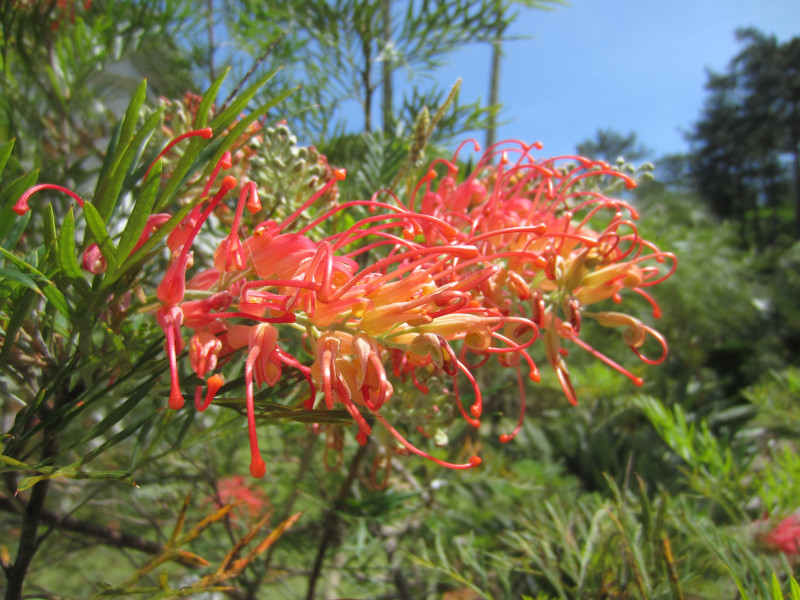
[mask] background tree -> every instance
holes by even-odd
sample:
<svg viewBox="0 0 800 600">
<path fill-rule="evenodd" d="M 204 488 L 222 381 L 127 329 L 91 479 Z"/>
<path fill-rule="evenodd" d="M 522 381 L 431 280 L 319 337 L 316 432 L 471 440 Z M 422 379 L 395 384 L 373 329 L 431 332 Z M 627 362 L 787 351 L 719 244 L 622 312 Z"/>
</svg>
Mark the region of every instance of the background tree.
<svg viewBox="0 0 800 600">
<path fill-rule="evenodd" d="M 580 143 L 576 147 L 578 154 L 598 158 L 612 164 L 616 162 L 621 157 L 627 162 L 633 162 L 640 161 L 650 155 L 651 151 L 637 141 L 637 133 L 631 132 L 626 135 L 611 129 L 599 129 L 593 139 L 588 139 Z"/>
<path fill-rule="evenodd" d="M 800 129 L 800 77 L 798 73 L 800 37 L 781 44 L 775 36 L 768 36 L 754 29 L 744 29 L 737 32 L 737 39 L 746 46 L 731 62 L 725 75 L 710 73 L 707 88 L 710 93 L 703 112 L 689 136 L 693 146 L 693 172 L 700 194 L 720 217 L 737 219 L 744 242 L 760 247 L 765 242 L 776 243 L 782 233 L 796 238 L 800 229 L 800 150 L 797 133 Z M 763 229 L 768 220 L 769 236 Z"/>
<path fill-rule="evenodd" d="M 501 105 L 500 92 L 500 85 L 501 65 L 503 54 L 502 48 L 509 22 L 502 18 L 498 23 L 498 27 L 494 33 L 494 39 L 490 40 L 491 48 L 491 58 L 489 80 L 489 89 L 488 106 L 497 106 Z M 563 0 L 495 0 L 494 10 L 499 14 L 508 13 L 514 4 L 526 8 L 533 8 L 541 10 L 551 10 L 554 4 L 564 5 Z M 485 147 L 491 147 L 496 141 L 497 115 L 494 111 L 488 114 L 486 130 Z M 515 14 L 512 19 L 516 18 Z"/>
</svg>

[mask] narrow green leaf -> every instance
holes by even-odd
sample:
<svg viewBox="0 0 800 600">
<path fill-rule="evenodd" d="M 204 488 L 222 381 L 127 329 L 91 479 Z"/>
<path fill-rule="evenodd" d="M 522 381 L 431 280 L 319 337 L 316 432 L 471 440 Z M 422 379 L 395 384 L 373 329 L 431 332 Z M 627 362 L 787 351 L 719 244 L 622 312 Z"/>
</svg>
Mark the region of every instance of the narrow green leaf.
<svg viewBox="0 0 800 600">
<path fill-rule="evenodd" d="M 135 125 L 138 119 L 138 114 L 144 99 L 146 89 L 144 80 L 132 98 L 127 110 L 120 123 L 118 139 L 110 162 L 103 181 L 100 181 L 94 198 L 102 198 L 102 193 L 111 178 L 121 174 L 119 168 L 122 158 L 132 142 Z"/>
<path fill-rule="evenodd" d="M 230 69 L 228 67 L 212 84 L 203 97 L 198 109 L 194 125 L 194 129 L 201 129 L 205 127 L 207 122 L 210 109 L 215 100 L 220 89 Z"/>
<path fill-rule="evenodd" d="M 28 477 L 21 480 L 17 487 L 17 492 L 23 491 L 32 487 L 41 481 L 61 477 L 65 477 L 70 479 L 89 480 L 115 480 L 136 485 L 132 473 L 120 470 L 114 471 L 105 471 L 87 472 L 77 471 L 71 468 L 67 469 L 58 469 L 43 475 Z"/>
<path fill-rule="evenodd" d="M 64 87 L 52 66 L 48 63 L 44 63 L 42 66 L 45 73 L 50 81 L 49 89 L 58 101 L 59 107 L 63 114 L 67 114 L 69 110 L 64 99 L 64 94 L 60 92 Z"/>
<path fill-rule="evenodd" d="M 108 337 L 111 341 L 114 350 L 113 354 L 124 373 L 131 372 L 132 367 L 127 347 L 121 337 L 114 332 L 111 328 L 104 324 L 105 332 Z"/>
<path fill-rule="evenodd" d="M 63 315 L 69 318 L 70 314 L 69 306 L 62 292 L 51 282 L 47 281 L 40 284 L 40 288 L 43 294 L 52 305 Z"/>
<path fill-rule="evenodd" d="M 4 246 L 11 248 L 16 247 L 19 241 L 26 229 L 29 222 L 32 217 L 32 212 L 30 211 L 20 217 L 15 215 L 10 222 L 12 226 L 6 237 L 2 242 Z"/>
<path fill-rule="evenodd" d="M 248 125 L 295 90 L 293 89 L 278 96 L 238 123 L 235 136 L 233 131 L 229 132 L 221 144 L 221 139 L 218 135 L 210 141 L 194 138 L 174 169 L 168 184 L 156 206 L 156 211 L 161 211 L 171 203 L 178 190 L 188 178 L 191 171 L 197 167 L 199 163 L 206 166 L 205 175 L 209 175 L 219 159 L 235 140 L 245 131 L 246 125 L 241 126 L 245 120 Z M 265 84 L 278 70 L 265 75 L 239 95 L 235 101 L 224 111 L 213 119 L 210 127 L 216 132 L 220 132 L 228 127 L 240 114 L 261 86 Z M 209 151 L 214 152 L 214 159 L 197 161 L 201 151 Z"/>
<path fill-rule="evenodd" d="M 261 400 L 257 401 L 255 418 L 261 420 L 268 420 L 287 419 L 298 422 L 334 424 L 351 424 L 353 420 L 351 415 L 346 410 L 318 410 L 308 411 L 298 408 Z M 246 415 L 246 399 L 241 397 L 219 397 L 214 400 L 215 405 L 233 409 Z"/>
<path fill-rule="evenodd" d="M 790 588 L 791 600 L 800 600 L 800 586 L 794 576 L 790 576 Z"/>
<path fill-rule="evenodd" d="M 0 173 L 1 175 L 9 158 L 11 154 L 15 141 L 15 139 L 12 139 L 5 143 L 0 146 Z"/>
<path fill-rule="evenodd" d="M 188 411 L 184 411 L 184 421 L 173 444 L 173 448 L 178 448 L 183 447 L 184 440 L 191 429 L 198 413 L 197 411 Z"/>
<path fill-rule="evenodd" d="M 121 180 L 125 175 L 125 170 L 118 168 L 130 145 L 141 107 L 146 97 L 146 80 L 143 80 L 132 98 L 127 110 L 123 117 L 117 145 L 114 150 L 114 154 L 107 170 L 99 181 L 94 196 L 97 200 L 97 210 L 102 215 L 110 216 L 112 210 L 117 198 L 108 193 L 111 187 L 121 187 Z M 119 181 L 119 186 L 113 185 Z"/>
<path fill-rule="evenodd" d="M 298 88 L 293 88 L 282 93 L 275 97 L 267 103 L 259 107 L 238 122 L 226 135 L 221 141 L 213 158 L 209 161 L 204 174 L 204 177 L 210 176 L 212 170 L 227 149 L 231 147 L 245 132 L 250 124 L 265 114 L 272 108 L 285 99 Z"/>
<path fill-rule="evenodd" d="M 152 168 L 148 180 L 134 205 L 118 245 L 118 254 L 124 266 L 127 259 L 145 228 L 148 218 L 152 212 L 160 182 L 161 168 L 160 159 Z"/>
<path fill-rule="evenodd" d="M 270 79 L 274 77 L 281 68 L 279 67 L 261 77 L 250 86 L 240 93 L 232 103 L 221 113 L 215 116 L 210 125 L 214 131 L 221 130 L 229 126 L 236 118 L 239 114 L 243 112 L 249 102 L 255 95 Z"/>
<path fill-rule="evenodd" d="M 55 214 L 51 203 L 45 208 L 43 233 L 45 245 L 48 251 L 56 245 L 57 233 L 57 227 L 55 221 Z"/>
<path fill-rule="evenodd" d="M 0 462 L 15 470 L 31 470 L 34 468 L 29 465 L 23 462 L 17 460 L 5 455 L 0 454 Z"/>
<path fill-rule="evenodd" d="M 30 217 L 30 211 L 20 218 L 12 209 L 15 203 L 24 192 L 35 184 L 38 177 L 38 170 L 22 176 L 15 180 L 0 192 L 0 241 L 3 247 L 11 248 L 15 246 Z M 18 229 L 22 223 L 22 230 Z M 16 234 L 12 234 L 12 229 Z"/>
<path fill-rule="evenodd" d="M 131 185 L 133 179 L 131 171 L 135 170 L 134 166 L 141 156 L 147 143 L 151 136 L 153 131 L 160 122 L 161 118 L 161 110 L 150 116 L 131 142 L 127 147 L 114 172 L 109 184 L 104 193 L 103 201 L 107 198 L 111 199 L 106 205 L 104 201 L 105 212 L 101 212 L 105 223 L 109 220 L 118 201 L 128 190 L 126 184 Z"/>
<path fill-rule="evenodd" d="M 437 531 L 434 538 L 434 543 L 436 552 L 442 567 L 449 570 L 451 569 L 449 561 L 443 545 L 440 533 Z"/>
<path fill-rule="evenodd" d="M 56 309 L 67 317 L 69 314 L 68 306 L 62 293 L 57 289 L 55 285 L 47 276 L 32 265 L 17 257 L 2 247 L 0 247 L 0 253 L 11 261 L 18 268 L 34 275 L 37 287 L 39 288 L 41 294 L 51 301 Z"/>
<path fill-rule="evenodd" d="M 210 156 L 216 156 L 215 152 L 222 145 L 222 139 L 218 137 L 210 140 L 194 137 L 191 141 L 180 160 L 173 170 L 165 188 L 154 210 L 160 212 L 170 205 L 180 189 L 190 178 L 197 169 L 207 165 L 210 170 L 214 168 L 215 162 L 211 162 Z M 217 155 L 221 156 L 223 152 L 219 151 Z"/>
<path fill-rule="evenodd" d="M 146 148 L 156 129 L 159 129 L 162 122 L 164 109 L 162 106 L 149 116 L 139 130 L 137 131 L 133 140 L 137 142 L 135 146 L 132 144 L 128 151 L 133 150 L 133 160 L 129 162 L 126 177 L 124 181 L 124 189 L 126 192 L 132 188 L 135 183 L 142 179 L 149 168 L 154 159 L 148 158 L 147 163 L 142 163 L 141 160 Z"/>
<path fill-rule="evenodd" d="M 15 268 L 7 267 L 0 267 L 0 280 L 5 279 L 19 283 L 24 286 L 37 292 L 40 293 L 39 288 L 34 280 Z"/>
<path fill-rule="evenodd" d="M 636 474 L 637 481 L 639 489 L 639 496 L 641 500 L 641 513 L 639 519 L 642 524 L 643 532 L 646 540 L 651 541 L 655 539 L 653 535 L 652 510 L 646 487 L 644 482 L 638 474 Z"/>
<path fill-rule="evenodd" d="M 102 166 L 98 174 L 98 186 L 96 187 L 95 196 L 99 190 L 99 186 L 109 172 L 112 166 L 120 140 L 122 121 L 119 121 L 115 126 L 108 144 Z"/>
<path fill-rule="evenodd" d="M 773 571 L 771 581 L 771 588 L 772 600 L 784 600 L 784 598 L 781 587 L 780 582 L 775 572 Z"/>
<path fill-rule="evenodd" d="M 127 272 L 134 267 L 150 253 L 163 238 L 167 236 L 202 199 L 198 198 L 195 202 L 190 203 L 183 207 L 174 215 L 160 228 L 153 234 L 147 242 L 125 261 L 124 266 L 115 273 L 109 276 L 107 273 L 102 283 L 100 289 L 106 289 Z"/>
<path fill-rule="evenodd" d="M 742 571 L 742 581 L 748 581 L 747 572 L 753 573 L 757 573 L 761 572 L 761 566 L 753 553 L 746 548 L 736 549 L 738 559 L 744 561 L 745 568 Z M 768 598 L 770 593 L 768 587 L 765 577 L 755 577 L 754 580 L 757 590 L 757 594 L 762 598 Z M 779 600 L 783 600 L 781 595 Z"/>
<path fill-rule="evenodd" d="M 18 484 L 16 492 L 18 493 L 26 490 L 32 487 L 41 481 L 53 478 L 53 475 L 38 475 L 40 476 L 35 476 L 23 478 Z M 55 475 L 56 477 L 59 475 Z"/>
<path fill-rule="evenodd" d="M 58 238 L 58 251 L 57 253 L 58 263 L 63 273 L 70 279 L 79 279 L 83 280 L 83 275 L 79 264 L 76 257 L 76 250 L 74 238 L 75 233 L 73 208 L 71 208 L 63 219 Z"/>
<path fill-rule="evenodd" d="M 92 203 L 87 201 L 84 205 L 84 213 L 87 227 L 98 245 L 107 263 L 107 273 L 112 276 L 118 266 L 117 252 L 109 234 L 105 227 L 102 217 Z"/>
<path fill-rule="evenodd" d="M 119 423 L 135 408 L 139 405 L 144 397 L 151 390 L 152 380 L 148 386 L 142 386 L 126 400 L 118 405 L 110 412 L 96 425 L 78 442 L 71 447 L 73 448 L 85 444 L 93 439 L 99 437 L 115 425 Z"/>
<path fill-rule="evenodd" d="M 80 459 L 79 466 L 85 465 L 104 452 L 115 445 L 126 439 L 138 431 L 144 424 L 148 422 L 160 412 L 160 410 L 154 410 L 131 425 L 111 437 L 98 447 L 89 452 Z"/>
<path fill-rule="evenodd" d="M 146 443 L 155 422 L 155 420 L 150 420 L 143 424 L 142 428 L 139 428 L 137 438 L 135 442 L 134 447 L 130 455 L 131 457 L 131 468 L 135 470 L 140 463 L 140 457 L 144 451 L 146 454 L 146 448 L 145 450 Z"/>
</svg>

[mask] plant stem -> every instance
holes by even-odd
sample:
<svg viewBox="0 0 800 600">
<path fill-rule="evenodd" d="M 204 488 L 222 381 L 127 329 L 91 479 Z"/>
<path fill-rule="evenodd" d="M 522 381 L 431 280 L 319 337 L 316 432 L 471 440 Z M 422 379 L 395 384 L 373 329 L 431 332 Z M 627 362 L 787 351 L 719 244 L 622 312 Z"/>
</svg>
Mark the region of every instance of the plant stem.
<svg viewBox="0 0 800 600">
<path fill-rule="evenodd" d="M 40 513 L 40 525 L 46 524 L 63 531 L 70 531 L 94 538 L 106 545 L 114 547 L 135 549 L 148 554 L 156 554 L 162 549 L 161 545 L 131 533 L 112 529 L 90 521 L 78 519 L 69 516 L 65 516 L 43 508 Z M 27 513 L 30 503 L 22 503 L 22 510 L 8 497 L 0 494 L 0 510 L 16 514 Z"/>
<path fill-rule="evenodd" d="M 40 545 L 38 533 L 44 511 L 44 507 L 49 489 L 50 479 L 45 479 L 32 486 L 31 497 L 24 509 L 24 514 L 18 549 L 14 564 L 5 569 L 8 586 L 6 590 L 5 600 L 21 600 L 24 582 L 30 565 Z M 41 462 L 46 463 L 58 453 L 58 445 L 56 437 L 57 423 L 54 423 L 44 429 L 42 436 L 42 447 Z M 71 391 L 68 388 L 69 383 L 63 383 L 54 395 L 54 411 L 71 401 L 82 392 L 82 387 Z M 47 407 L 42 407 L 39 417 L 46 421 L 48 414 Z"/>
<path fill-rule="evenodd" d="M 334 539 L 341 521 L 339 514 L 349 494 L 360 463 L 366 453 L 368 445 L 360 446 L 352 458 L 347 476 L 341 486 L 338 495 L 331 507 L 325 514 L 325 527 L 309 581 L 306 600 L 313 600 L 316 583 L 320 575 L 325 554 L 329 545 Z"/>
<path fill-rule="evenodd" d="M 308 437 L 308 442 L 292 486 L 291 485 L 292 492 L 288 499 L 283 503 L 282 511 L 277 520 L 281 522 L 291 515 L 295 503 L 300 494 L 301 485 L 313 457 L 315 446 L 318 436 L 313 435 Z M 246 598 L 255 598 L 258 590 L 264 578 L 267 574 L 277 545 L 273 545 L 269 549 L 266 555 L 261 571 L 258 576 L 248 587 L 246 591 Z"/>
<path fill-rule="evenodd" d="M 8 587 L 6 591 L 5 600 L 17 600 L 21 598 L 23 585 L 27 571 L 38 547 L 37 534 L 45 501 L 49 487 L 50 480 L 42 480 L 32 488 L 31 498 L 25 510 L 18 551 L 15 562 L 7 571 L 7 581 Z"/>
</svg>

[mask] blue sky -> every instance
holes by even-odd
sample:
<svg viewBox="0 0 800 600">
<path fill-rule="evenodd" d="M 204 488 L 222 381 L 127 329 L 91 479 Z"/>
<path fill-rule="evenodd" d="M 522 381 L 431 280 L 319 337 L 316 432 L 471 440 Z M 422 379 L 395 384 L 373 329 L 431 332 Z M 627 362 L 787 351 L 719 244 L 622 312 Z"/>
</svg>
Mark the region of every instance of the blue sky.
<svg viewBox="0 0 800 600">
<path fill-rule="evenodd" d="M 741 47 L 735 40 L 735 29 L 752 26 L 785 40 L 800 33 L 800 0 L 677 0 L 657 2 L 642 0 L 572 0 L 570 4 L 550 12 L 522 10 L 510 34 L 531 38 L 507 43 L 502 70 L 501 100 L 505 106 L 501 119 L 510 122 L 500 128 L 498 139 L 514 138 L 545 143 L 544 154 L 557 155 L 574 152 L 575 145 L 602 128 L 613 128 L 623 133 L 634 131 L 655 156 L 689 150 L 682 134 L 700 114 L 705 95 L 706 69 L 722 71 Z M 462 77 L 462 100 L 487 99 L 490 48 L 478 44 L 450 56 L 450 63 L 435 75 L 440 84 Z"/>
</svg>

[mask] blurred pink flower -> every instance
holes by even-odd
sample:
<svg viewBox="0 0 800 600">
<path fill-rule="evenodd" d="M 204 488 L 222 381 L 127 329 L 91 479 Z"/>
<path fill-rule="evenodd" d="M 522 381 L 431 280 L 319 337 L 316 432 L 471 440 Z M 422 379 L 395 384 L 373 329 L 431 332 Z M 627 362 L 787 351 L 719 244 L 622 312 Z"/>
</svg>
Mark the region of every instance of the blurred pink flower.
<svg viewBox="0 0 800 600">
<path fill-rule="evenodd" d="M 765 534 L 761 540 L 764 547 L 769 550 L 782 553 L 789 555 L 800 555 L 800 512 L 795 512 L 784 519 Z"/>
<path fill-rule="evenodd" d="M 217 480 L 218 492 L 216 502 L 220 507 L 237 501 L 239 505 L 234 510 L 242 520 L 255 520 L 270 506 L 269 499 L 263 490 L 247 484 L 244 477 L 240 475 L 236 475 Z"/>
</svg>

